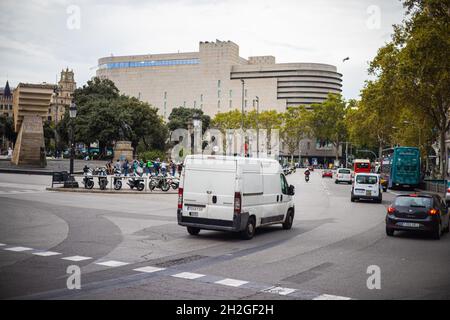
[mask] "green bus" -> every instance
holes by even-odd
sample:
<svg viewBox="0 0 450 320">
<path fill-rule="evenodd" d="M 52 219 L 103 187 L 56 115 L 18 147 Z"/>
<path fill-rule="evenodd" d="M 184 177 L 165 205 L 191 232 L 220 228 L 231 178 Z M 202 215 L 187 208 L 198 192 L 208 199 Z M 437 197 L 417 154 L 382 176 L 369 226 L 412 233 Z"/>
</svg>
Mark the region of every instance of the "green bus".
<svg viewBox="0 0 450 320">
<path fill-rule="evenodd" d="M 380 169 L 380 177 L 384 190 L 398 188 L 412 188 L 417 187 L 420 183 L 420 170 L 421 166 L 420 161 L 420 152 L 419 148 L 413 147 L 397 147 L 383 150 Z"/>
</svg>

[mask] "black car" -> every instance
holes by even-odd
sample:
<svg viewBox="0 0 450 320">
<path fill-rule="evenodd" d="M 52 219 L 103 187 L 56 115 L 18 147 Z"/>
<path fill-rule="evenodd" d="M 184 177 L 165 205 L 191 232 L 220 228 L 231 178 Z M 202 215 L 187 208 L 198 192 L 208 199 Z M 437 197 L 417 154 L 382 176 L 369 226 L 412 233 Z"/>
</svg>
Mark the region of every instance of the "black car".
<svg viewBox="0 0 450 320">
<path fill-rule="evenodd" d="M 395 231 L 403 230 L 410 231 L 416 231 L 427 232 L 436 239 L 440 239 L 443 232 L 449 232 L 449 215 L 447 205 L 439 195 L 421 193 L 419 194 L 400 195 L 396 197 L 394 201 L 388 209 L 386 219 L 386 235 L 393 236 Z"/>
</svg>

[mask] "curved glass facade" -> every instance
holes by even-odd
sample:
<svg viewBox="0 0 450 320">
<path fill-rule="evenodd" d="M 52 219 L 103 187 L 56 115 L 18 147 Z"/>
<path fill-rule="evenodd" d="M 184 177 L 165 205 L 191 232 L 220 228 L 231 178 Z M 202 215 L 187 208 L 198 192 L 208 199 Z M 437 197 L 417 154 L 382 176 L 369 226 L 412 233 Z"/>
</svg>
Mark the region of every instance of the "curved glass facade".
<svg viewBox="0 0 450 320">
<path fill-rule="evenodd" d="M 186 65 L 194 65 L 199 64 L 199 59 L 172 59 L 168 60 L 157 60 L 135 61 L 112 62 L 110 63 L 99 65 L 99 69 L 110 69 L 133 68 L 142 67 L 163 66 Z"/>
</svg>

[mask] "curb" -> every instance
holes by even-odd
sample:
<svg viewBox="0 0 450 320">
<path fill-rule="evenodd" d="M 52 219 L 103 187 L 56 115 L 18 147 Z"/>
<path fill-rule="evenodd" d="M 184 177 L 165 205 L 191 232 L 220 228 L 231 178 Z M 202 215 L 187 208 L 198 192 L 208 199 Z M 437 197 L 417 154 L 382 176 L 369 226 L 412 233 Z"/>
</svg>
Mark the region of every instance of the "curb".
<svg viewBox="0 0 450 320">
<path fill-rule="evenodd" d="M 38 175 L 42 175 L 51 176 L 53 175 L 53 171 L 38 170 L 28 169 L 10 169 L 0 168 L 0 173 L 19 174 Z M 82 174 L 82 171 L 75 171 L 74 174 Z"/>
<path fill-rule="evenodd" d="M 173 195 L 177 194 L 177 190 L 176 192 L 172 191 L 165 192 L 161 191 L 143 191 L 121 190 L 118 191 L 114 190 L 102 190 L 96 189 L 74 188 L 69 188 L 57 187 L 55 188 L 47 187 L 46 190 L 49 191 L 65 192 L 82 193 L 90 193 L 90 194 L 94 193 L 101 194 L 146 194 L 146 195 L 150 194 L 161 195 L 165 194 L 169 195 Z"/>
</svg>

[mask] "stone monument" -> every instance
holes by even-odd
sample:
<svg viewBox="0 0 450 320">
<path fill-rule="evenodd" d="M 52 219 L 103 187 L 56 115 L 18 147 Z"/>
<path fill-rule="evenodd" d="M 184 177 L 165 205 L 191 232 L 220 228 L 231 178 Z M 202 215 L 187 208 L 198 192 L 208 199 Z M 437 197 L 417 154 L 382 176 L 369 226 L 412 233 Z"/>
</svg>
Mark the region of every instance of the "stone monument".
<svg viewBox="0 0 450 320">
<path fill-rule="evenodd" d="M 46 84 L 28 84 L 20 83 L 13 93 L 13 103 L 14 125 L 15 130 L 18 134 L 11 162 L 16 165 L 26 165 L 46 167 L 45 147 L 43 127 L 44 120 L 47 116 L 51 98 L 55 86 Z"/>
<path fill-rule="evenodd" d="M 127 123 L 123 122 L 122 123 L 119 129 L 119 141 L 116 141 L 114 149 L 114 157 L 113 161 L 117 161 L 118 160 L 123 161 L 128 160 L 129 162 L 133 161 L 133 148 L 131 144 L 131 141 L 127 141 L 125 140 L 128 136 L 131 131 L 130 127 Z"/>
</svg>

